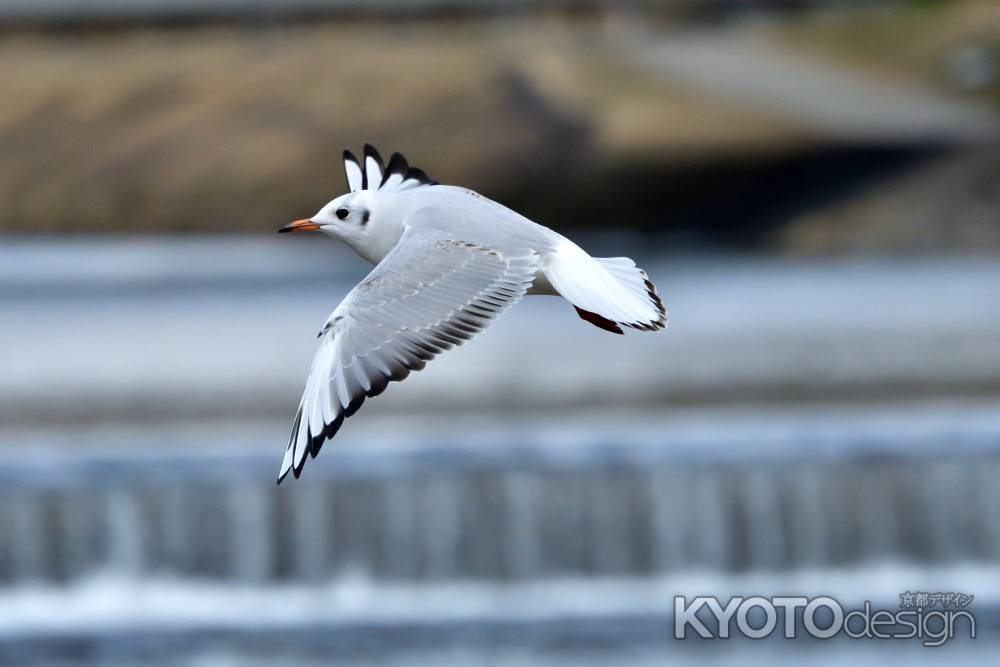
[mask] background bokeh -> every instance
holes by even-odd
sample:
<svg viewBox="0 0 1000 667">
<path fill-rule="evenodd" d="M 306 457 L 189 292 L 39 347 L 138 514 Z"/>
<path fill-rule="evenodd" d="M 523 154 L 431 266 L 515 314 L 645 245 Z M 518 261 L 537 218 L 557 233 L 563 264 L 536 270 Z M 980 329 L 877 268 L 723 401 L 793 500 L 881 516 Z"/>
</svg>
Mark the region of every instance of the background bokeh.
<svg viewBox="0 0 1000 667">
<path fill-rule="evenodd" d="M 555 665 L 988 663 L 998 648 L 1000 584 L 1000 2 L 651 0 L 640 2 L 257 0 L 0 0 L 0 663 L 16 665 Z M 272 234 L 345 191 L 340 152 L 367 142 L 404 155 L 439 181 L 470 187 L 574 238 L 595 256 L 631 255 L 648 271 L 672 313 L 666 333 L 612 336 L 582 322 L 562 300 L 528 298 L 476 339 L 365 405 L 299 479 L 273 485 L 320 324 L 369 267 L 331 238 Z M 972 593 L 980 634 L 932 651 L 913 640 L 674 640 L 674 595 L 834 595 L 846 605 L 896 609 L 904 591 Z"/>
</svg>

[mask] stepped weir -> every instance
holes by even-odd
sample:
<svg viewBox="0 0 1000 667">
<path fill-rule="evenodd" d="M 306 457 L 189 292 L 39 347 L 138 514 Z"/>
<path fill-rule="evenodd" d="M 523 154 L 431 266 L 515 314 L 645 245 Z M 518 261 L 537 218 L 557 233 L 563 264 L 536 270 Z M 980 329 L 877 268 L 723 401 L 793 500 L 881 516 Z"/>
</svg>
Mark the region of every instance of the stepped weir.
<svg viewBox="0 0 1000 667">
<path fill-rule="evenodd" d="M 948 459 L 905 452 L 905 443 L 864 443 L 864 455 L 695 457 L 677 455 L 697 448 L 600 440 L 571 447 L 540 442 L 504 446 L 422 445 L 399 451 L 328 451 L 311 463 L 300 480 L 274 488 L 274 457 L 255 454 L 124 456 L 90 454 L 0 464 L 0 582 L 71 581 L 91 573 L 111 570 L 134 577 L 165 575 L 255 583 L 325 580 L 356 572 L 377 581 L 496 580 L 519 581 L 561 576 L 647 576 L 699 568 L 728 572 L 836 566 L 889 558 L 926 564 L 1000 558 L 1000 458 L 988 447 L 992 434 L 957 434 L 948 437 L 985 439 L 981 450 Z M 804 436 L 801 443 L 786 443 L 788 451 L 814 449 L 816 441 Z"/>
</svg>

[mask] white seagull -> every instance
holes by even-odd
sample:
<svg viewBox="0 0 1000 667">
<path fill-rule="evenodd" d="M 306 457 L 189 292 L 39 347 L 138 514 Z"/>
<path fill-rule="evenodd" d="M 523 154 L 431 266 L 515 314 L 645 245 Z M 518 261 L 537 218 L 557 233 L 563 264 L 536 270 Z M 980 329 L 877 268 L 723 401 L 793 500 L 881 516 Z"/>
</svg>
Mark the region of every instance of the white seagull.
<svg viewBox="0 0 1000 667">
<path fill-rule="evenodd" d="M 395 152 L 386 167 L 374 147 L 365 144 L 362 165 L 349 150 L 343 154 L 349 192 L 329 202 L 315 216 L 286 225 L 279 232 L 320 231 L 339 239 L 375 266 L 330 315 L 319 332 L 320 343 L 310 371 L 279 472 L 278 484 L 292 471 L 297 479 L 309 453 L 314 459 L 324 442 L 334 436 L 345 418 L 354 414 L 366 398 L 380 394 L 391 381 L 400 381 L 440 353 L 472 337 L 523 296 L 530 294 L 560 295 L 570 302 L 583 319 L 605 330 L 622 335 L 622 327 L 654 332 L 667 326 L 667 312 L 651 280 L 630 258 L 593 258 L 569 239 L 469 189 L 438 184 Z"/>
</svg>

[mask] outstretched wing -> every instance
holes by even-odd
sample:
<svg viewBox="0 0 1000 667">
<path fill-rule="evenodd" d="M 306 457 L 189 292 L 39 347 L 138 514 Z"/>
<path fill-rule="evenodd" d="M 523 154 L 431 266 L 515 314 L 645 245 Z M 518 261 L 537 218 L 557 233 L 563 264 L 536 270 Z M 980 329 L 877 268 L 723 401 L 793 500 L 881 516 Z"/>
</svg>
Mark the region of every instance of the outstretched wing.
<svg viewBox="0 0 1000 667">
<path fill-rule="evenodd" d="M 465 242 L 441 231 L 424 228 L 407 230 L 396 246 L 346 298 L 335 310 L 320 333 L 321 342 L 310 371 L 278 477 L 278 483 L 291 471 L 298 477 L 308 454 L 315 458 L 325 440 L 333 437 L 345 418 L 353 414 L 366 398 L 380 394 L 390 381 L 400 381 L 441 352 L 463 342 L 485 328 L 491 320 L 523 296 L 534 278 L 538 257 L 532 249 L 501 249 Z"/>
</svg>

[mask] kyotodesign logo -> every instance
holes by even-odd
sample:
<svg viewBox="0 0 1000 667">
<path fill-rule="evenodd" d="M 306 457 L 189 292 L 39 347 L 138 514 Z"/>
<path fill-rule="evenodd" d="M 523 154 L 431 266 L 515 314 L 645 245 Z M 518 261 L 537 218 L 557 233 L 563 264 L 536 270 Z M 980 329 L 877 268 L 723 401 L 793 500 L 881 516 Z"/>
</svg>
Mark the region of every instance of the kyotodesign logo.
<svg viewBox="0 0 1000 667">
<path fill-rule="evenodd" d="M 871 602 L 865 601 L 860 608 L 846 610 L 838 600 L 828 596 L 731 597 L 724 603 L 714 596 L 699 596 L 688 599 L 684 596 L 674 597 L 674 637 L 681 640 L 693 635 L 707 639 L 725 639 L 737 634 L 754 640 L 771 636 L 781 626 L 784 638 L 794 638 L 803 634 L 823 640 L 839 635 L 857 639 L 918 639 L 925 646 L 941 646 L 961 632 L 974 639 L 976 635 L 976 618 L 967 608 L 975 596 L 963 593 L 906 592 L 901 594 L 899 608 L 890 610 L 873 608 Z"/>
</svg>

